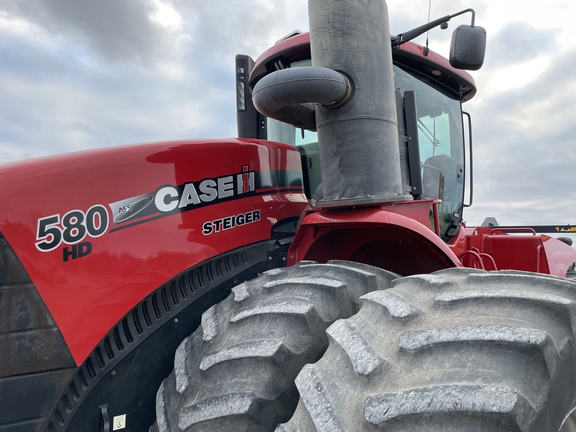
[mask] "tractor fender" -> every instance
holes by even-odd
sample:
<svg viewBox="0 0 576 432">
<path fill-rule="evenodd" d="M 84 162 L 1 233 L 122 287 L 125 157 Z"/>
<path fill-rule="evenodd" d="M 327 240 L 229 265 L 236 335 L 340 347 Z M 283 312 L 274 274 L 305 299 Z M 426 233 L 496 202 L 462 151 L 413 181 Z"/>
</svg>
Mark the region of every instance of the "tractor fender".
<svg viewBox="0 0 576 432">
<path fill-rule="evenodd" d="M 353 260 L 376 266 L 403 275 L 426 273 L 446 268 L 463 266 L 456 255 L 438 236 L 432 229 L 425 225 L 429 212 L 425 212 L 426 218 L 422 217 L 422 209 L 431 208 L 424 203 L 414 201 L 410 203 L 392 204 L 377 207 L 357 208 L 347 208 L 328 210 L 311 210 L 303 217 L 287 257 L 289 266 L 303 260 L 314 260 L 320 262 L 326 262 L 331 259 Z M 419 213 L 420 217 L 415 217 L 414 213 Z"/>
<path fill-rule="evenodd" d="M 565 243 L 555 238 L 544 235 L 541 235 L 543 252 L 549 269 L 549 274 L 564 277 L 566 276 L 567 270 L 576 260 L 576 250 Z"/>
</svg>

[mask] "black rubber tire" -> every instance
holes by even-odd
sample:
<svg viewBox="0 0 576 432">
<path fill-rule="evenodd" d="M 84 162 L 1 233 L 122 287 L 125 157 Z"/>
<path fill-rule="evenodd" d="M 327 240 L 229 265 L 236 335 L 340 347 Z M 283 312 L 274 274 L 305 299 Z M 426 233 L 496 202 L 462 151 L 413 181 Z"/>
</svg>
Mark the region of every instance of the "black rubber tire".
<svg viewBox="0 0 576 432">
<path fill-rule="evenodd" d="M 574 405 L 576 383 L 574 329 L 576 321 L 576 283 L 562 278 L 513 271 L 489 272 L 461 268 L 444 270 L 431 274 L 396 279 L 391 290 L 370 293 L 361 297 L 361 311 L 349 319 L 338 321 L 329 328 L 330 346 L 320 362 L 304 367 L 296 380 L 301 399 L 292 420 L 278 427 L 276 431 L 427 431 L 460 432 L 483 431 L 557 432 Z"/>
<path fill-rule="evenodd" d="M 199 329 L 181 344 L 176 352 L 174 371 L 162 384 L 157 393 L 156 406 L 157 421 L 150 430 L 159 432 L 188 431 L 273 431 L 276 425 L 289 419 L 295 410 L 298 400 L 294 379 L 305 364 L 317 361 L 328 347 L 326 328 L 336 320 L 351 316 L 359 310 L 359 297 L 371 291 L 389 288 L 398 275 L 365 265 L 341 261 L 332 261 L 328 264 L 305 262 L 293 267 L 271 270 L 252 280 L 235 287 L 230 296 L 204 313 Z"/>
</svg>

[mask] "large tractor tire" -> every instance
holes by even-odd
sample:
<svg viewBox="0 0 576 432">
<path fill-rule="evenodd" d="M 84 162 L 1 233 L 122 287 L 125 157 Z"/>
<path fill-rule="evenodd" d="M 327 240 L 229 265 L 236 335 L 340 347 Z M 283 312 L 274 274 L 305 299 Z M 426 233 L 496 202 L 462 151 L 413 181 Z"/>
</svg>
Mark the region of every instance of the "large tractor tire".
<svg viewBox="0 0 576 432">
<path fill-rule="evenodd" d="M 327 327 L 337 320 L 351 316 L 359 310 L 359 297 L 371 291 L 387 289 L 398 275 L 361 264 L 337 261 L 326 264 L 304 262 L 294 267 L 271 270 L 234 288 L 230 296 L 204 313 L 199 329 L 183 342 L 176 351 L 174 370 L 158 390 L 156 402 L 156 421 L 150 432 L 198 431 L 272 431 L 277 424 L 287 421 L 295 410 L 298 400 L 294 379 L 305 364 L 317 361 L 328 347 Z"/>
<path fill-rule="evenodd" d="M 373 292 L 361 297 L 361 311 L 349 319 L 338 321 L 326 330 L 331 340 L 327 352 L 318 363 L 305 366 L 295 381 L 301 397 L 296 413 L 290 421 L 277 427 L 277 432 L 298 431 L 437 431 L 450 432 L 493 431 L 554 432 L 574 431 L 571 419 L 562 424 L 574 407 L 576 386 L 574 332 L 576 320 L 576 283 L 565 279 L 522 272 L 486 272 L 468 269 L 449 269 L 430 274 L 396 279 L 391 290 Z"/>
</svg>

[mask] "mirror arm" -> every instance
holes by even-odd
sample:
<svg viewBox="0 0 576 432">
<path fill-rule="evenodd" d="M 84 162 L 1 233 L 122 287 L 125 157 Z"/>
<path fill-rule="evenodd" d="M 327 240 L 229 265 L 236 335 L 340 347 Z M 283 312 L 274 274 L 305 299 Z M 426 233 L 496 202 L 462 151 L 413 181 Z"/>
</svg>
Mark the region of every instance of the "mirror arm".
<svg viewBox="0 0 576 432">
<path fill-rule="evenodd" d="M 469 12 L 472 14 L 471 22 L 471 26 L 474 27 L 475 23 L 475 11 L 471 8 L 470 8 L 459 12 L 450 16 L 450 18 L 454 18 L 455 17 L 463 14 Z"/>
<path fill-rule="evenodd" d="M 474 27 L 475 17 L 475 12 L 473 9 L 469 8 L 454 14 L 445 16 L 411 30 L 404 33 L 401 33 L 391 38 L 392 46 L 395 47 L 399 46 L 413 39 L 438 26 L 448 22 L 452 18 L 456 17 L 465 13 L 470 12 L 472 15 L 471 26 Z"/>
</svg>

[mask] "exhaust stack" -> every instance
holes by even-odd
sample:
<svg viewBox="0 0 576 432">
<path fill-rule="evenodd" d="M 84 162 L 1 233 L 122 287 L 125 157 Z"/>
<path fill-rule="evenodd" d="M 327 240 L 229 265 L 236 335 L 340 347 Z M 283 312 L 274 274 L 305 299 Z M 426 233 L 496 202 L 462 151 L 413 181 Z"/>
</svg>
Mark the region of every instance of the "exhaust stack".
<svg viewBox="0 0 576 432">
<path fill-rule="evenodd" d="M 349 101 L 339 108 L 315 106 L 325 205 L 348 204 L 392 201 L 410 199 L 410 195 L 403 198 L 398 139 L 398 132 L 393 75 L 391 46 L 387 6 L 384 0 L 309 0 L 309 11 L 312 65 L 335 70 L 347 76 L 352 84 L 353 94 Z"/>
</svg>

